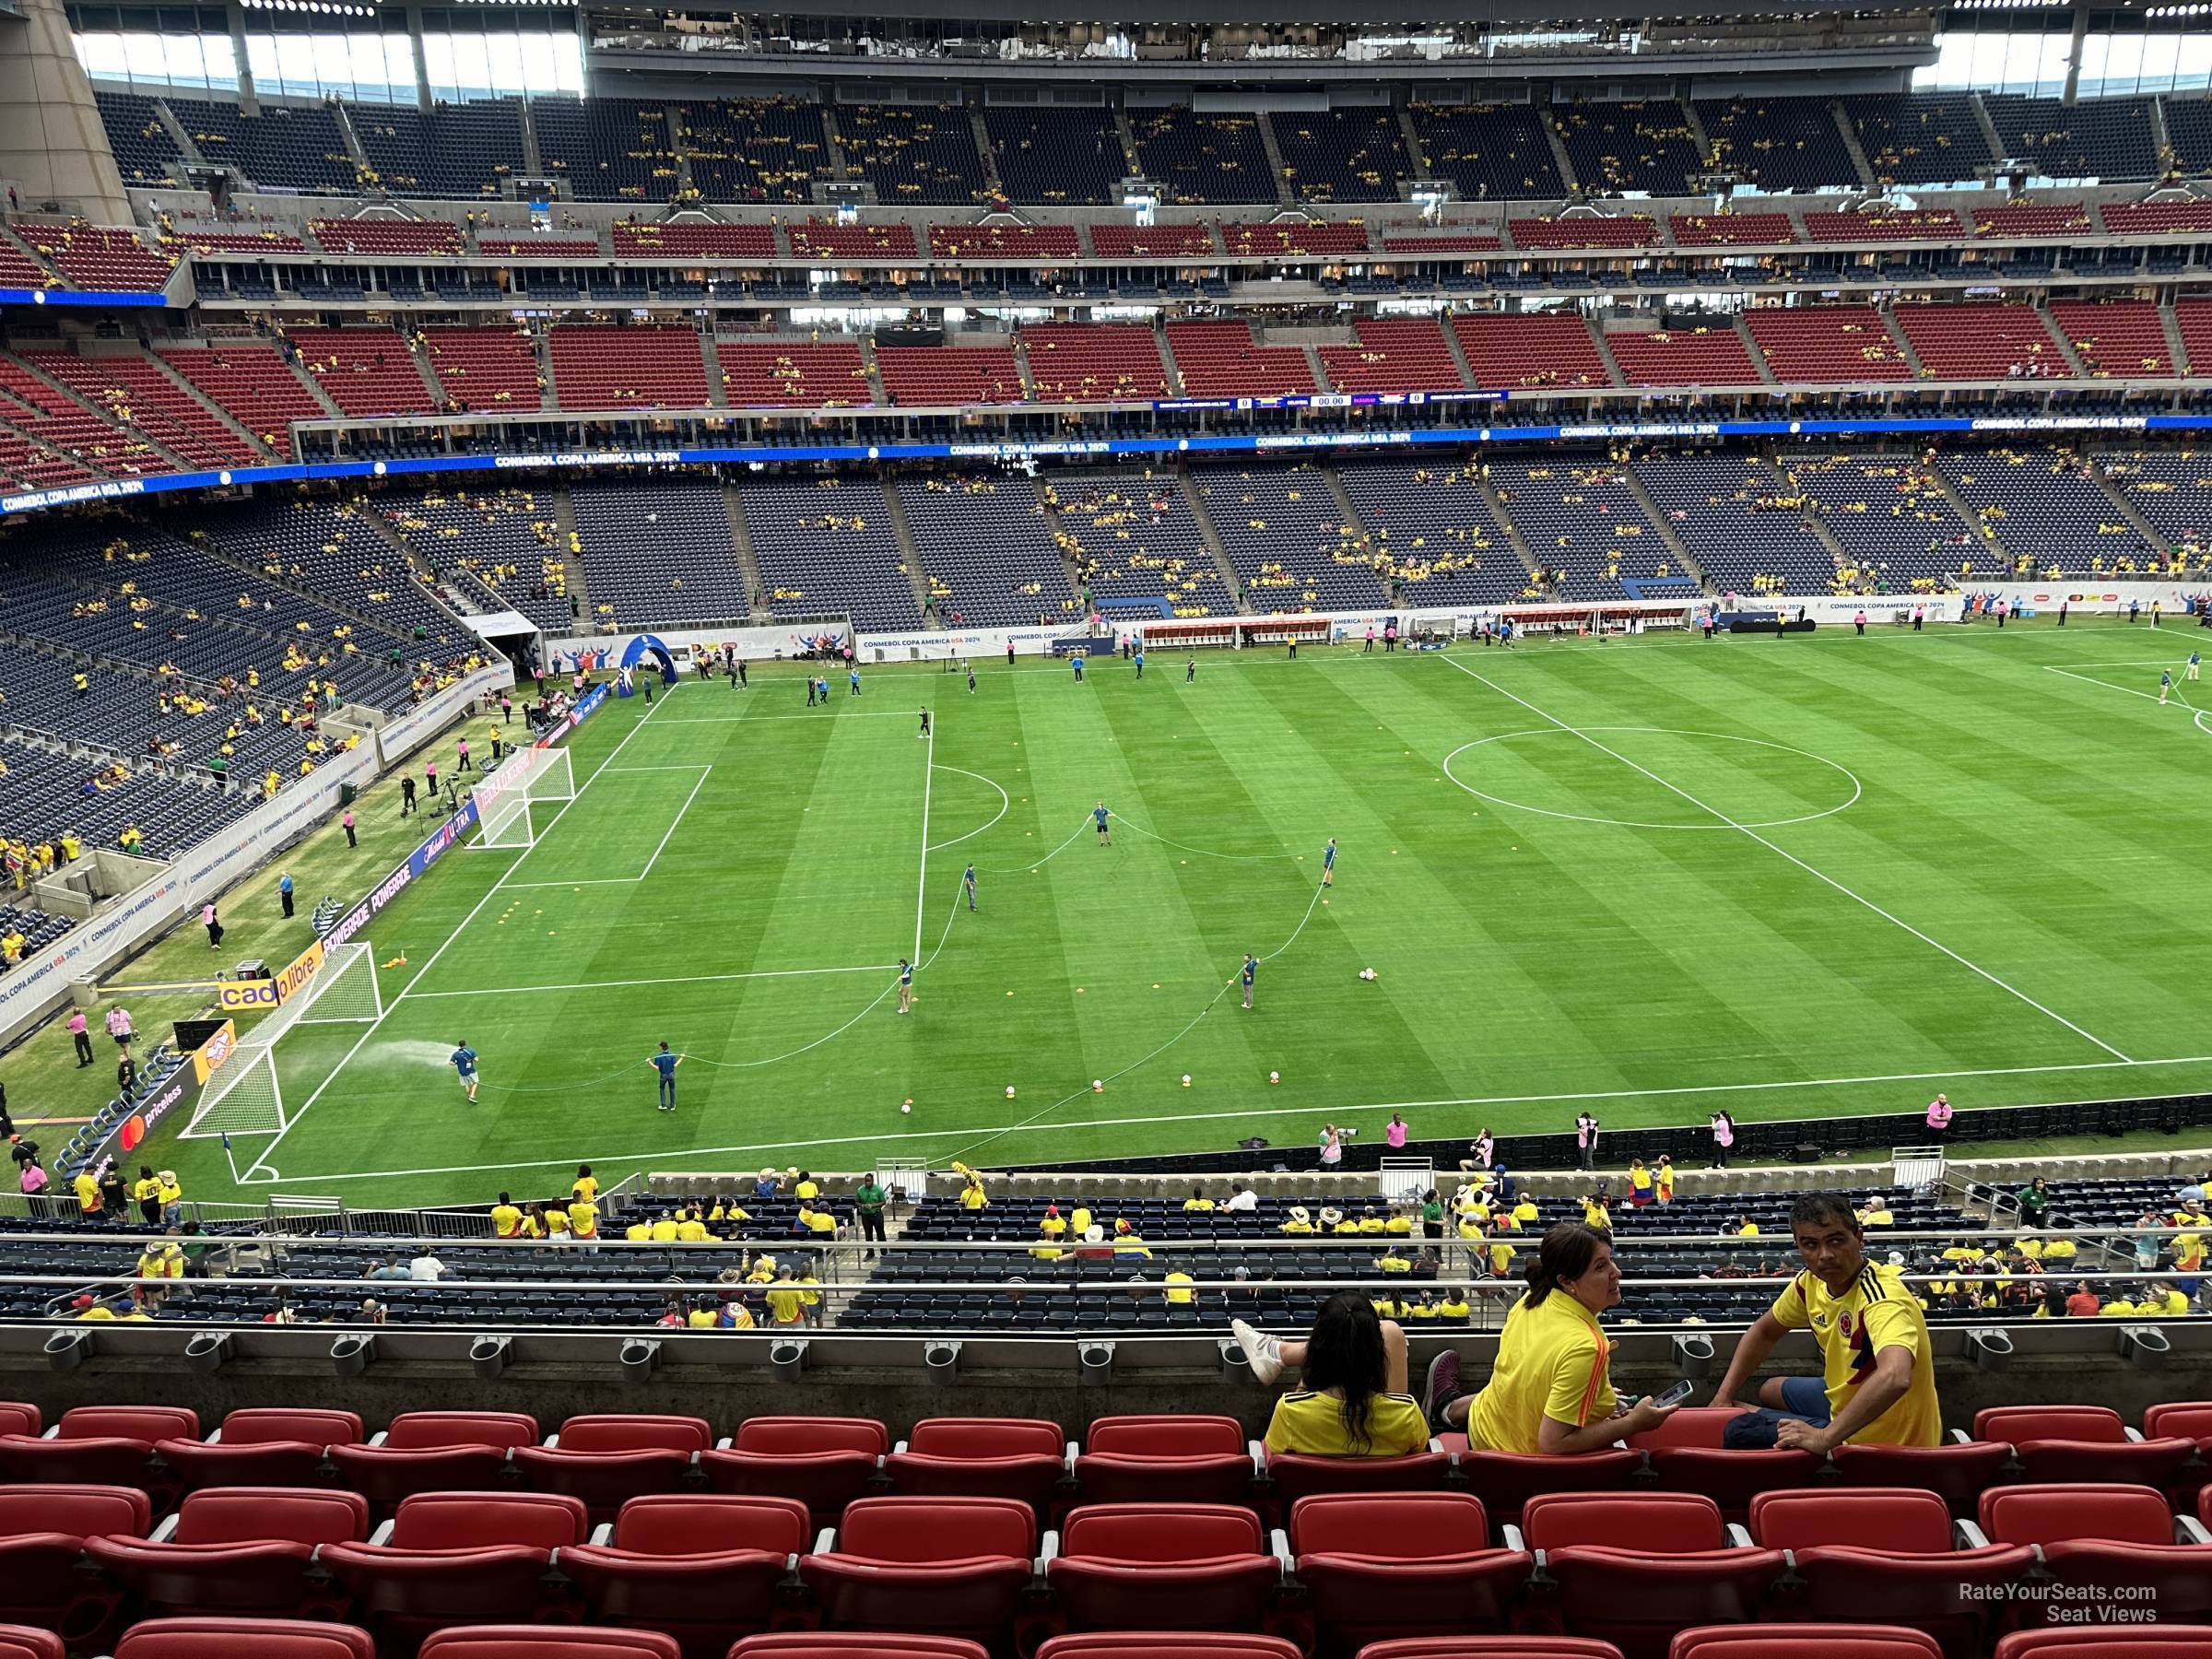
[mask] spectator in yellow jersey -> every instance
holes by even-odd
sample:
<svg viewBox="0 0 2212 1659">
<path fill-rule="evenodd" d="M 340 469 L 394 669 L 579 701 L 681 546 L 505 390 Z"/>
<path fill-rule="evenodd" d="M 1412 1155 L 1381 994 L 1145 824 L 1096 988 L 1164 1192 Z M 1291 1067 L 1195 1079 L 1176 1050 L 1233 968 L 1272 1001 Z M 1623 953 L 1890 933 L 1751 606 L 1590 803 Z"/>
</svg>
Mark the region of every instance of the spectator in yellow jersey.
<svg viewBox="0 0 2212 1659">
<path fill-rule="evenodd" d="M 1525 1228 L 1536 1224 L 1540 1219 L 1539 1210 L 1533 1199 L 1524 1196 L 1515 1203 L 1511 1212 L 1512 1220 L 1516 1228 Z"/>
<path fill-rule="evenodd" d="M 588 1202 L 594 1202 L 600 1186 L 589 1164 L 580 1164 L 571 1189 L 571 1197 Z"/>
<path fill-rule="evenodd" d="M 1214 1201 L 1205 1195 L 1203 1188 L 1194 1185 L 1190 1195 L 1182 1207 L 1185 1213 L 1195 1213 L 1213 1212 L 1216 1207 Z"/>
<path fill-rule="evenodd" d="M 1314 1234 L 1314 1229 L 1310 1212 L 1306 1206 L 1295 1205 L 1289 1207 L 1288 1218 L 1278 1230 L 1286 1235 L 1303 1236 Z"/>
<path fill-rule="evenodd" d="M 818 1207 L 802 1200 L 799 1210 L 799 1221 L 809 1232 L 816 1235 L 834 1238 L 839 1228 L 834 1214 L 826 1206 Z"/>
<path fill-rule="evenodd" d="M 1345 1289 L 1324 1301 L 1306 1339 L 1288 1342 L 1258 1332 L 1243 1321 L 1232 1322 L 1232 1333 L 1262 1384 L 1273 1383 L 1287 1367 L 1300 1370 L 1301 1387 L 1277 1400 L 1265 1441 L 1274 1453 L 1361 1457 L 1404 1455 L 1427 1447 L 1430 1428 L 1407 1389 L 1407 1355 L 1403 1328 L 1378 1316 L 1365 1292 Z"/>
<path fill-rule="evenodd" d="M 180 1226 L 182 1222 L 182 1194 L 180 1180 L 173 1171 L 160 1169 L 157 1173 L 157 1199 L 160 1206 L 160 1218 L 165 1227 Z"/>
<path fill-rule="evenodd" d="M 512 1239 L 520 1236 L 522 1221 L 522 1211 L 512 1204 L 510 1194 L 503 1191 L 499 1194 L 497 1202 L 490 1211 L 490 1218 L 494 1225 L 496 1238 Z"/>
<path fill-rule="evenodd" d="M 795 1285 L 793 1268 L 787 1264 L 779 1268 L 774 1282 L 765 1293 L 772 1324 L 777 1327 L 793 1327 L 804 1324 L 806 1316 L 806 1294 Z"/>
<path fill-rule="evenodd" d="M 712 1236 L 705 1221 L 699 1204 L 694 1203 L 688 1209 L 681 1213 L 678 1219 L 677 1236 L 679 1242 L 700 1242 L 710 1241 Z"/>
<path fill-rule="evenodd" d="M 88 1165 L 79 1171 L 72 1182 L 81 1217 L 93 1217 L 102 1213 L 104 1202 L 97 1176 Z"/>
<path fill-rule="evenodd" d="M 596 1252 L 598 1238 L 598 1206 L 591 1200 L 577 1198 L 568 1206 L 566 1215 L 569 1230 L 580 1247 L 588 1253 Z"/>
<path fill-rule="evenodd" d="M 1472 1447 L 1525 1454 L 1571 1455 L 1598 1449 L 1616 1440 L 1657 1427 L 1677 1408 L 1644 1401 L 1622 1413 L 1609 1376 L 1611 1343 L 1599 1324 L 1599 1316 L 1620 1300 L 1620 1271 L 1606 1236 L 1581 1224 L 1562 1223 L 1547 1231 L 1526 1272 L 1526 1288 L 1508 1312 L 1491 1379 L 1477 1394 L 1463 1394 L 1458 1390 L 1459 1356 L 1449 1348 L 1431 1361 L 1427 1381 L 1428 1409 L 1440 1426 L 1464 1428 Z"/>
<path fill-rule="evenodd" d="M 653 1237 L 653 1224 L 641 1217 L 627 1225 L 624 1230 L 625 1241 L 635 1242 L 650 1242 Z"/>
<path fill-rule="evenodd" d="M 957 1160 L 954 1165 L 955 1171 L 962 1175 L 964 1183 L 958 1197 L 962 1209 L 971 1213 L 982 1211 L 989 1203 L 982 1173 Z"/>
<path fill-rule="evenodd" d="M 807 1201 L 819 1197 L 819 1185 L 808 1171 L 801 1171 L 793 1189 L 793 1194 L 797 1200 Z"/>
<path fill-rule="evenodd" d="M 678 1236 L 678 1224 L 674 1213 L 662 1213 L 652 1221 L 649 1231 L 650 1238 L 656 1242 L 676 1242 Z M 571 1205 L 571 1215 L 575 1206 Z"/>
<path fill-rule="evenodd" d="M 1867 1259 L 1862 1224 L 1847 1201 L 1832 1194 L 1807 1194 L 1793 1203 L 1789 1222 L 1804 1267 L 1739 1341 L 1712 1405 L 1730 1406 L 1788 1330 L 1810 1328 L 1824 1358 L 1824 1376 L 1769 1379 L 1759 1390 L 1759 1409 L 1731 1421 L 1725 1432 L 1729 1446 L 1781 1445 L 1823 1455 L 1842 1442 L 1931 1447 L 1942 1443 L 1942 1425 L 1926 1324 L 1919 1300 L 1905 1287 L 1900 1268 Z"/>
<path fill-rule="evenodd" d="M 1441 1320 L 1448 1323 L 1465 1324 L 1471 1320 L 1472 1309 L 1465 1288 L 1454 1287 L 1444 1292 L 1437 1306 Z"/>
<path fill-rule="evenodd" d="M 713 1297 L 702 1296 L 695 1299 L 690 1305 L 686 1319 L 687 1327 L 692 1329 L 714 1329 L 719 1324 L 720 1315 Z"/>
</svg>

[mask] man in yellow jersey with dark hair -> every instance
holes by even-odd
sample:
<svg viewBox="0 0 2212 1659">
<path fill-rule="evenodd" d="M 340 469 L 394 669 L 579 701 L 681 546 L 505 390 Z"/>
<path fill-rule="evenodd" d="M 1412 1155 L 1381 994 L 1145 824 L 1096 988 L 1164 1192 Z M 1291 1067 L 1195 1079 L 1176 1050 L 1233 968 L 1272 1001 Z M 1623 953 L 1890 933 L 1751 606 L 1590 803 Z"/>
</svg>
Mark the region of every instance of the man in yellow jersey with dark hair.
<svg viewBox="0 0 2212 1659">
<path fill-rule="evenodd" d="M 1787 1330 L 1810 1328 L 1825 1360 L 1823 1377 L 1771 1378 L 1759 1387 L 1760 1408 L 1730 1421 L 1724 1438 L 1728 1446 L 1777 1445 L 1823 1454 L 1844 1442 L 1907 1446 L 1938 1446 L 1943 1433 L 1927 1330 L 1921 1304 L 1894 1265 L 1877 1265 L 1865 1255 L 1861 1222 L 1849 1201 L 1832 1194 L 1808 1194 L 1794 1202 L 1789 1221 L 1805 1267 L 1738 1342 L 1712 1406 L 1731 1406 Z"/>
</svg>

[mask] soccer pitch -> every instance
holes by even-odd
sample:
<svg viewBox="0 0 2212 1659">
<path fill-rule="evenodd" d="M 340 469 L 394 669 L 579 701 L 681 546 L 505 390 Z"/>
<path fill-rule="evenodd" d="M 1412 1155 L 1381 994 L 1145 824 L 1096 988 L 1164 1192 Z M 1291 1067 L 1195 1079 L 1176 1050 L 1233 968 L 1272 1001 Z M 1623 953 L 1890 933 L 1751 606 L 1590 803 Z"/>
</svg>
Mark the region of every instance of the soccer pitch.
<svg viewBox="0 0 2212 1659">
<path fill-rule="evenodd" d="M 540 808 L 534 848 L 453 855 L 376 922 L 385 1016 L 378 1025 L 300 1028 L 279 1054 L 291 1127 L 234 1139 L 241 1191 L 210 1140 L 159 1143 L 197 1197 L 324 1193 L 354 1203 L 480 1201 L 498 1188 L 549 1193 L 579 1159 L 611 1182 L 635 1170 L 859 1169 L 881 1155 L 1015 1163 L 1226 1147 L 1256 1135 L 1302 1159 L 1327 1119 L 1378 1138 L 1394 1106 L 1420 1137 L 1565 1126 L 1588 1105 L 1625 1158 L 1635 1124 L 1899 1110 L 1947 1087 L 1961 1107 L 2195 1089 L 2212 1081 L 2203 924 L 2192 903 L 2212 723 L 2155 693 L 2202 634 L 2090 622 L 1700 641 L 1674 635 L 1444 653 L 1202 653 L 1189 683 L 1182 657 L 1092 661 L 1084 684 L 1056 661 L 980 662 L 978 688 L 931 668 L 864 669 L 864 694 L 807 709 L 796 671 L 764 669 L 743 692 L 716 681 L 613 704 L 574 737 L 574 801 Z M 677 1111 L 658 1112 L 648 1053 L 663 1039 L 683 1054 Z M 481 1098 L 466 1103 L 445 1057 L 464 1039 L 482 1055 Z M 1261 959 L 1253 1010 L 1230 982 L 1247 950 Z M 917 963 L 912 1013 L 896 1013 L 900 958 Z M 1339 843 L 1335 887 L 1319 886 L 1329 837 Z M 960 875 L 974 862 L 980 909 L 968 911 Z M 1101 798 L 1113 816 L 1103 845 L 1089 814 Z"/>
</svg>

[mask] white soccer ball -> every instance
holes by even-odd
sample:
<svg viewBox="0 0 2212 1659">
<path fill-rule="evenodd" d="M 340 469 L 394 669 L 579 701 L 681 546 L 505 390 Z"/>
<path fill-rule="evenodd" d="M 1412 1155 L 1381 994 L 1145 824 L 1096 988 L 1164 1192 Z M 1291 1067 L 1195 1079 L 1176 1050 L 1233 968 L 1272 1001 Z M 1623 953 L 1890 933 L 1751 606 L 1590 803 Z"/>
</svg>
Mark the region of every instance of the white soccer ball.
<svg viewBox="0 0 2212 1659">
<path fill-rule="evenodd" d="M 1181 1081 L 1182 1087 L 1186 1088 L 1192 1087 L 1192 1078 L 1191 1075 L 1186 1073 L 1182 1075 Z"/>
<path fill-rule="evenodd" d="M 1271 1070 L 1267 1078 L 1272 1086 L 1279 1084 L 1280 1078 L 1279 1072 Z"/>
<path fill-rule="evenodd" d="M 912 1098 L 908 1098 L 902 1103 L 900 1109 L 901 1114 L 911 1114 L 913 1108 L 913 1101 Z"/>
<path fill-rule="evenodd" d="M 1091 1087 L 1094 1093 L 1102 1092 L 1104 1085 L 1102 1079 L 1094 1079 Z"/>
<path fill-rule="evenodd" d="M 1014 1086 L 1008 1085 L 1006 1089 L 1006 1098 L 1011 1099 L 1015 1098 L 1016 1090 Z"/>
</svg>

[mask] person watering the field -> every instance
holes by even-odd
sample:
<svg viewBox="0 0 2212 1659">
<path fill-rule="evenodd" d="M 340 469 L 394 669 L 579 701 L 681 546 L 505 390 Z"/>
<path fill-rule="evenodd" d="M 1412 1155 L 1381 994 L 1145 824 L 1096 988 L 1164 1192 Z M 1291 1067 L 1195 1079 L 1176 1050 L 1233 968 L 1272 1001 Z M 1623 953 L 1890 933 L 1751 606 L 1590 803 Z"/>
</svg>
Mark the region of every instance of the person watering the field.
<svg viewBox="0 0 2212 1659">
<path fill-rule="evenodd" d="M 1333 875 L 1336 853 L 1336 842 L 1333 837 L 1326 841 L 1324 857 L 1324 873 L 1322 885 L 1325 888 L 1333 887 Z"/>
<path fill-rule="evenodd" d="M 971 862 L 965 868 L 962 879 L 969 908 L 972 913 L 977 910 L 977 873 L 974 865 Z"/>
<path fill-rule="evenodd" d="M 1253 996 L 1257 964 L 1257 959 L 1249 952 L 1245 955 L 1241 971 L 1241 978 L 1242 988 L 1242 1006 L 1249 1011 L 1253 1006 Z"/>
<path fill-rule="evenodd" d="M 2172 688 L 2172 677 L 2171 670 L 2162 670 L 2159 678 L 2159 691 L 2158 701 L 2160 706 L 2167 705 Z"/>
<path fill-rule="evenodd" d="M 1927 1329 L 1920 1302 L 1895 1266 L 1877 1265 L 1865 1255 L 1862 1227 L 1848 1200 L 1831 1194 L 1807 1194 L 1793 1203 L 1789 1223 L 1805 1267 L 1739 1340 L 1712 1405 L 1728 1408 L 1788 1330 L 1810 1328 L 1824 1358 L 1824 1376 L 1771 1379 L 1759 1386 L 1760 1407 L 1731 1420 L 1724 1432 L 1729 1447 L 1785 1446 L 1824 1455 L 1842 1442 L 1928 1447 L 1941 1444 L 1943 1432 Z"/>
<path fill-rule="evenodd" d="M 649 1063 L 658 1073 L 658 1111 L 674 1111 L 676 1104 L 676 1069 L 680 1065 L 682 1056 L 671 1052 L 669 1044 L 665 1041 L 660 1042 L 657 1052 L 649 1057 Z"/>
<path fill-rule="evenodd" d="M 908 959 L 901 959 L 899 964 L 899 992 L 897 1012 L 902 1015 L 911 1012 L 913 969 Z"/>
<path fill-rule="evenodd" d="M 478 1088 L 477 1054 L 468 1044 L 466 1040 L 462 1040 L 449 1058 L 449 1063 L 454 1067 L 467 1100 L 472 1102 L 476 1101 Z"/>
<path fill-rule="evenodd" d="M 2199 653 L 2193 651 L 2186 661 L 2183 677 L 2186 681 L 2194 682 L 2200 679 L 2201 658 Z"/>
<path fill-rule="evenodd" d="M 1110 814 L 1103 802 L 1100 800 L 1092 811 L 1100 845 L 1111 845 L 1111 840 L 1109 825 Z"/>
</svg>

